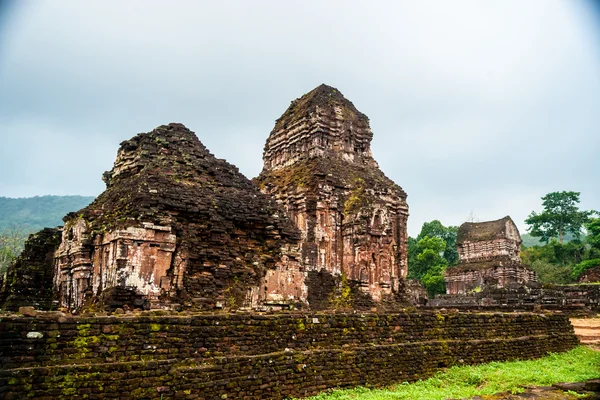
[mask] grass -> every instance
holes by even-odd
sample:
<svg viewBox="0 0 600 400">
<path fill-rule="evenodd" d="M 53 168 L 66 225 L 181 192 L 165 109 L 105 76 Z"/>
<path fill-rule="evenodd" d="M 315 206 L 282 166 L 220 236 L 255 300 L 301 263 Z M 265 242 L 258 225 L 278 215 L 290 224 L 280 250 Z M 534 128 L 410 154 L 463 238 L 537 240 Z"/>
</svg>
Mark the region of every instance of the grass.
<svg viewBox="0 0 600 400">
<path fill-rule="evenodd" d="M 505 362 L 494 362 L 487 364 L 475 366 L 455 366 L 437 374 L 427 380 L 423 380 L 410 384 L 404 383 L 385 389 L 369 389 L 362 387 L 351 389 L 329 391 L 309 399 L 313 400 L 386 400 L 390 399 L 423 400 L 442 400 L 450 398 L 464 399 L 479 395 L 490 395 L 503 392 L 521 393 L 525 386 L 546 386 L 560 382 L 578 382 L 600 377 L 600 353 L 582 345 L 566 353 L 552 353 L 545 357 L 536 360 Z"/>
</svg>

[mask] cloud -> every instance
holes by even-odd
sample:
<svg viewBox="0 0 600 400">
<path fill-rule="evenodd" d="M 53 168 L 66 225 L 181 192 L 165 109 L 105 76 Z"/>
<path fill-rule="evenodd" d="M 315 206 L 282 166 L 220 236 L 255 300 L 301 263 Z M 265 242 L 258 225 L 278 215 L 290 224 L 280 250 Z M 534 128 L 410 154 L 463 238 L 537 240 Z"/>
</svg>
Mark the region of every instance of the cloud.
<svg viewBox="0 0 600 400">
<path fill-rule="evenodd" d="M 595 176 L 600 169 L 600 112 L 600 50 L 599 20 L 590 16 L 590 3 L 579 1 L 480 2 L 464 0 L 407 2 L 308 1 L 300 3 L 271 1 L 179 2 L 175 5 L 156 1 L 103 2 L 99 1 L 21 2 L 13 4 L 0 44 L 0 132 L 4 145 L 0 149 L 0 195 L 19 196 L 52 193 L 96 194 L 102 191 L 101 172 L 111 168 L 119 141 L 171 121 L 184 122 L 214 154 L 237 165 L 249 178 L 262 169 L 261 150 L 274 122 L 293 100 L 323 82 L 335 86 L 370 118 L 374 134 L 373 151 L 383 170 L 408 192 L 410 209 L 409 232 L 415 236 L 423 222 L 437 218 L 446 224 L 459 224 L 473 211 L 481 218 L 499 218 L 509 213 L 523 230 L 522 218 L 540 206 L 539 198 L 551 190 L 581 190 L 586 207 L 600 209 L 600 189 Z"/>
</svg>

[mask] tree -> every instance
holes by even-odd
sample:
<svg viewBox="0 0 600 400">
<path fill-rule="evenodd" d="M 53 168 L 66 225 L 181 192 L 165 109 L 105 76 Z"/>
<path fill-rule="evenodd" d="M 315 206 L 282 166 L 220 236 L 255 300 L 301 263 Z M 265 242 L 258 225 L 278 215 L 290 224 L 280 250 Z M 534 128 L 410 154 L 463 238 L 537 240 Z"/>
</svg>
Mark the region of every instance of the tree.
<svg viewBox="0 0 600 400">
<path fill-rule="evenodd" d="M 535 237 L 539 237 L 542 242 L 547 243 L 553 238 L 558 238 L 562 245 L 565 233 L 571 233 L 577 238 L 579 238 L 583 226 L 588 222 L 591 215 L 595 213 L 594 211 L 580 211 L 578 207 L 580 192 L 563 191 L 561 192 L 552 192 L 542 197 L 544 210 L 539 215 L 534 211 L 529 215 L 525 222 L 529 227 L 530 234 Z"/>
<path fill-rule="evenodd" d="M 442 238 L 425 236 L 417 242 L 413 249 L 415 255 L 409 267 L 409 277 L 420 280 L 423 285 L 431 296 L 445 292 L 444 278 L 443 273 L 448 265 L 447 261 L 443 256 L 446 244 Z"/>
<path fill-rule="evenodd" d="M 425 222 L 422 227 L 421 231 L 417 237 L 417 241 L 427 236 L 430 237 L 437 237 L 443 239 L 445 243 L 445 248 L 443 255 L 446 260 L 448 265 L 454 265 L 458 263 L 458 254 L 456 246 L 458 227 L 452 226 L 446 227 L 438 220 L 434 220 L 429 222 Z"/>
<path fill-rule="evenodd" d="M 445 292 L 445 280 L 443 274 L 447 266 L 454 265 L 458 262 L 458 255 L 456 247 L 456 243 L 458 227 L 446 227 L 438 220 L 434 220 L 429 222 L 425 222 L 417 238 L 408 237 L 408 278 L 419 280 L 427 290 L 430 296 Z"/>
<path fill-rule="evenodd" d="M 27 231 L 17 225 L 13 225 L 8 228 L 0 232 L 0 275 L 3 275 L 8 265 L 22 252 L 24 243 L 27 238 Z"/>
<path fill-rule="evenodd" d="M 586 240 L 593 249 L 600 251 L 600 218 L 591 218 L 586 227 L 588 234 Z"/>
<path fill-rule="evenodd" d="M 588 253 L 586 259 L 574 266 L 572 276 L 576 279 L 585 273 L 588 269 L 600 267 L 600 218 L 592 218 L 586 226 L 587 232 L 586 242 L 589 246 Z"/>
</svg>

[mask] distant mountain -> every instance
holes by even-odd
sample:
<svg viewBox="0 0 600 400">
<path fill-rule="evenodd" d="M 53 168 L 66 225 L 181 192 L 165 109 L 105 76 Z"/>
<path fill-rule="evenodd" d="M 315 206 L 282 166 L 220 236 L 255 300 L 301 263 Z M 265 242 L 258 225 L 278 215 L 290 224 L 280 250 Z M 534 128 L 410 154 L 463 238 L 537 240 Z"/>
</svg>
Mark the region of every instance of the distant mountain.
<svg viewBox="0 0 600 400">
<path fill-rule="evenodd" d="M 54 227 L 63 225 L 62 218 L 69 212 L 77 211 L 86 206 L 93 201 L 95 197 L 87 196 L 59 196 L 47 195 L 27 198 L 14 198 L 0 197 L 0 232 L 10 227 L 16 226 L 28 232 L 34 232 L 46 227 Z"/>
<path fill-rule="evenodd" d="M 524 247 L 542 246 L 545 244 L 541 242 L 540 242 L 539 238 L 531 236 L 531 235 L 526 233 L 521 235 L 522 243 Z M 571 234 L 566 234 L 563 239 L 563 242 L 566 243 L 574 240 L 576 238 Z M 579 238 L 579 240 L 583 241 L 586 237 L 586 235 L 585 234 L 581 234 Z"/>
<path fill-rule="evenodd" d="M 521 235 L 522 243 L 523 247 L 531 247 L 537 245 L 542 245 L 544 244 L 539 241 L 539 238 L 531 236 L 530 234 L 526 233 Z"/>
</svg>

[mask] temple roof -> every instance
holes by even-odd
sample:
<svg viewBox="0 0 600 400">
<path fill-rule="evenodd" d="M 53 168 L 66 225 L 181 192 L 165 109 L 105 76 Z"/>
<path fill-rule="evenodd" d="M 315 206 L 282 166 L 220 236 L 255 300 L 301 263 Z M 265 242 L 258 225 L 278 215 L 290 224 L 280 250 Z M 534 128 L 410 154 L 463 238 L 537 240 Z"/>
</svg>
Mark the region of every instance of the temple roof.
<svg viewBox="0 0 600 400">
<path fill-rule="evenodd" d="M 299 98 L 292 101 L 289 107 L 277 121 L 273 131 L 275 132 L 281 129 L 285 129 L 293 123 L 315 111 L 317 107 L 324 109 L 336 106 L 340 107 L 345 119 L 351 119 L 362 120 L 368 124 L 368 117 L 357 110 L 353 103 L 344 97 L 342 93 L 337 89 L 326 84 L 322 84 Z"/>
<path fill-rule="evenodd" d="M 457 244 L 461 244 L 467 241 L 472 242 L 487 241 L 496 239 L 507 238 L 507 222 L 509 222 L 517 229 L 509 215 L 504 218 L 492 221 L 480 222 L 467 222 L 462 224 L 459 229 L 457 235 Z"/>
<path fill-rule="evenodd" d="M 139 226 L 145 222 L 157 225 L 171 226 L 184 246 L 188 246 L 192 255 L 209 246 L 214 260 L 236 259 L 249 252 L 238 238 L 243 237 L 260 242 L 265 254 L 275 255 L 282 242 L 295 242 L 300 238 L 298 230 L 274 200 L 263 194 L 233 165 L 222 159 L 217 158 L 207 150 L 194 133 L 181 124 L 173 123 L 160 126 L 150 132 L 139 134 L 121 143 L 113 169 L 103 174 L 107 187 L 90 205 L 76 213 L 72 213 L 64 218 L 67 224 L 82 216 L 92 231 L 107 232 L 132 226 Z"/>
<path fill-rule="evenodd" d="M 373 135 L 369 125 L 369 118 L 362 113 L 336 88 L 322 84 L 294 101 L 277 121 L 266 142 L 263 157 L 264 167 L 256 182 L 262 188 L 269 186 L 284 190 L 318 191 L 320 186 L 327 182 L 330 186 L 365 192 L 365 201 L 371 201 L 370 196 L 387 194 L 404 202 L 407 194 L 380 170 L 371 153 L 370 145 Z"/>
</svg>

